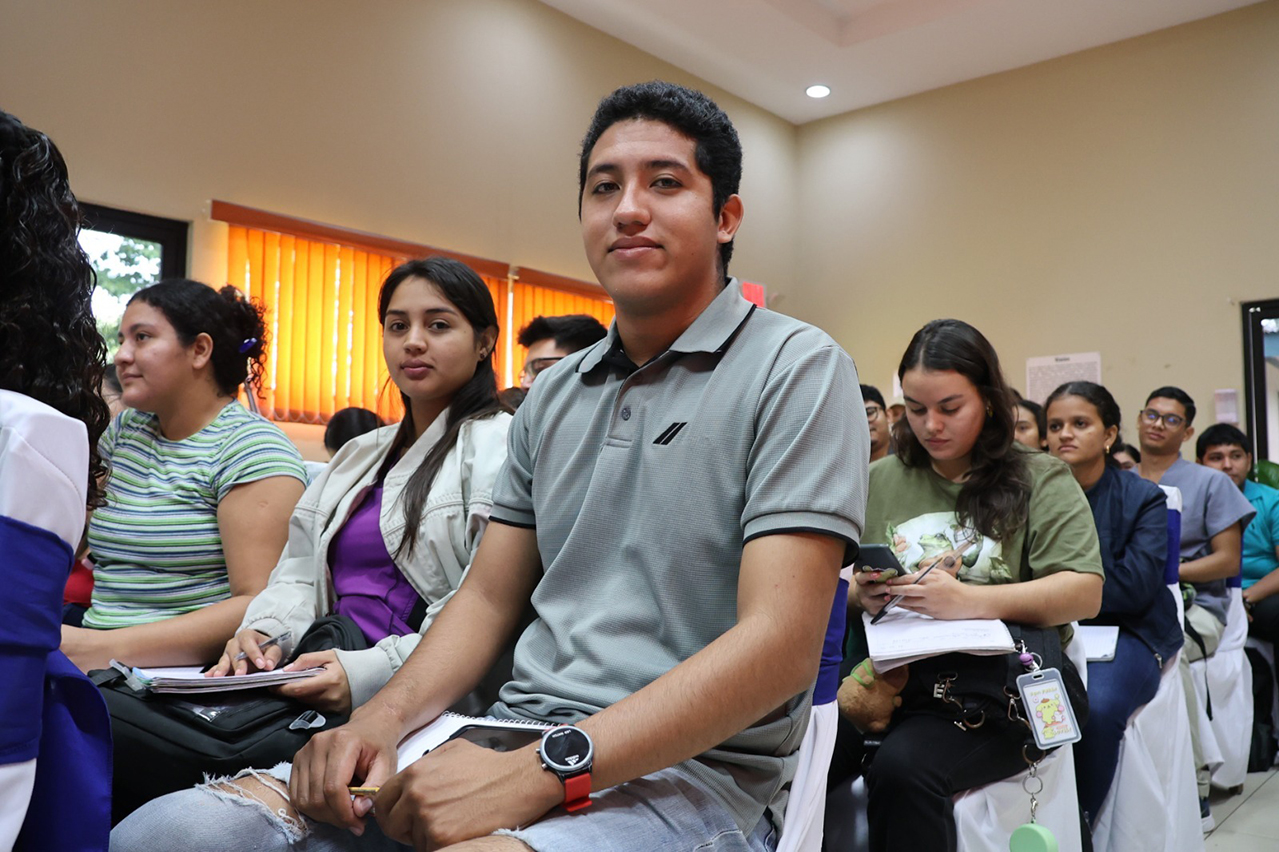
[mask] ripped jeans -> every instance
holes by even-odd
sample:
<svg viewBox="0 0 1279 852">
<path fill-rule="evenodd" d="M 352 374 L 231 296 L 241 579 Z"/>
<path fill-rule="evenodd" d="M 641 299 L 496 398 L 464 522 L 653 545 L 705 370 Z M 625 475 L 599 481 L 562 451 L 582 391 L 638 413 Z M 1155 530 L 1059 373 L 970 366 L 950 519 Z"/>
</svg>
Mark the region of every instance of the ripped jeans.
<svg viewBox="0 0 1279 852">
<path fill-rule="evenodd" d="M 202 852 L 247 852 L 251 850 L 299 850 L 310 852 L 341 852 L 358 849 L 362 852 L 401 852 L 412 848 L 385 838 L 374 819 L 368 819 L 363 837 L 357 837 L 344 829 L 273 811 L 266 804 L 240 788 L 224 789 L 228 782 L 252 777 L 287 797 L 287 785 L 291 764 L 285 763 L 268 770 L 244 770 L 232 778 L 212 779 L 204 785 L 170 794 L 151 801 L 134 812 L 112 830 L 109 849 L 113 852 L 168 852 L 175 849 L 190 849 Z"/>
</svg>

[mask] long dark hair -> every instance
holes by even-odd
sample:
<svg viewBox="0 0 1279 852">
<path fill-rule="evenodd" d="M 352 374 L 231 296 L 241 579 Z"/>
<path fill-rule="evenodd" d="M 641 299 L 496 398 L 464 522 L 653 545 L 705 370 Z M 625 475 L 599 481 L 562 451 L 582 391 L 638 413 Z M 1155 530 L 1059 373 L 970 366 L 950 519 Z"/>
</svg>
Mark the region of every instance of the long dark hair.
<svg viewBox="0 0 1279 852">
<path fill-rule="evenodd" d="M 69 185 L 67 166 L 57 148 L 44 134 L 27 127 L 11 115 L 0 110 L 0 387 L 32 398 L 84 423 L 88 434 L 89 463 L 87 489 L 87 508 L 104 505 L 98 482 L 106 473 L 97 442 L 109 423 L 109 410 L 99 393 L 106 361 L 106 347 L 96 326 L 90 303 L 97 278 L 77 239 L 82 215 Z"/>
<path fill-rule="evenodd" d="M 1076 396 L 1091 404 L 1096 410 L 1104 428 L 1116 427 L 1116 437 L 1115 446 L 1123 446 L 1118 436 L 1121 429 L 1121 411 L 1113 396 L 1104 386 L 1088 381 L 1081 380 L 1065 383 L 1056 388 L 1048 397 L 1044 406 L 1045 414 L 1055 401 L 1067 396 Z M 1104 454 L 1106 464 L 1118 467 L 1118 463 L 1113 457 L 1114 446 Z"/>
<path fill-rule="evenodd" d="M 1015 397 L 1003 377 L 997 354 L 987 339 L 973 326 L 957 319 L 939 319 L 928 323 L 914 335 L 899 365 L 899 380 L 909 369 L 920 368 L 935 371 L 954 371 L 968 379 L 977 389 L 987 408 L 986 420 L 970 454 L 971 467 L 957 497 L 956 515 L 960 523 L 971 526 L 984 536 L 999 539 L 1021 527 L 1027 519 L 1030 488 L 1025 458 L 1014 446 L 1015 422 L 1013 412 Z M 909 467 L 924 467 L 931 464 L 931 457 L 910 428 L 907 417 L 901 417 L 894 428 L 894 439 L 901 460 Z"/>
<path fill-rule="evenodd" d="M 498 398 L 497 380 L 491 351 L 487 357 L 478 361 L 472 378 L 456 391 L 449 406 L 444 434 L 431 448 L 405 485 L 402 496 L 406 524 L 404 536 L 395 555 L 400 556 L 412 553 L 423 510 L 431 487 L 448 453 L 455 443 L 462 426 L 467 421 L 491 416 L 504 410 Z M 422 278 L 434 285 L 447 300 L 463 314 L 477 336 L 491 328 L 497 334 L 499 327 L 492 296 L 482 279 L 467 265 L 451 258 L 435 256 L 406 262 L 392 270 L 383 284 L 379 296 L 378 317 L 383 326 L 392 296 L 400 284 L 411 278 Z M 416 430 L 409 398 L 401 392 L 405 413 L 390 450 L 391 457 L 414 443 Z"/>
<path fill-rule="evenodd" d="M 263 307 L 249 300 L 235 287 L 227 285 L 216 291 L 207 285 L 188 279 L 168 279 L 138 291 L 130 300 L 142 302 L 158 309 L 173 327 L 180 343 L 188 348 L 200 333 L 208 334 L 213 344 L 210 362 L 220 395 L 235 396 L 250 374 L 260 389 L 267 343 Z"/>
</svg>

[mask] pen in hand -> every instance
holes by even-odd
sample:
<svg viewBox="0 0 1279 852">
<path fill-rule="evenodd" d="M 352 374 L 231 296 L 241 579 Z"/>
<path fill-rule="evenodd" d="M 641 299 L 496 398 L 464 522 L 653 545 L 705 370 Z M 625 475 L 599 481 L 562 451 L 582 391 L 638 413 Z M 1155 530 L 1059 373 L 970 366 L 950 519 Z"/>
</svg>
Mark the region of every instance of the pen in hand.
<svg viewBox="0 0 1279 852">
<path fill-rule="evenodd" d="M 291 635 L 291 631 L 285 631 L 278 635 L 265 640 L 258 645 L 259 649 L 264 651 L 268 648 L 288 639 Z M 241 652 L 233 659 L 232 663 L 247 659 L 247 652 Z"/>
<path fill-rule="evenodd" d="M 955 560 L 953 556 L 948 556 L 943 559 L 934 562 L 921 572 L 917 576 L 913 584 L 918 584 L 931 571 L 940 564 L 946 569 L 950 569 L 954 564 Z M 871 618 L 870 624 L 875 625 L 882 619 L 889 609 L 900 602 L 906 595 L 896 595 L 886 602 L 879 612 Z"/>
</svg>

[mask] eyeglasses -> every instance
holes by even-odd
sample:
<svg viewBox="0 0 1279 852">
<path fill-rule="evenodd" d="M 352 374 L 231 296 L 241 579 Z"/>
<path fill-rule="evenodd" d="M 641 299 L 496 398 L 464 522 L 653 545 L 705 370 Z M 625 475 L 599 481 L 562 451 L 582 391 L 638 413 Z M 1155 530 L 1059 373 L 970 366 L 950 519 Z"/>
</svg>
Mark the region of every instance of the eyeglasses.
<svg viewBox="0 0 1279 852">
<path fill-rule="evenodd" d="M 866 417 L 869 422 L 874 422 L 878 417 L 884 413 L 884 409 L 877 405 L 867 405 L 865 408 Z"/>
<path fill-rule="evenodd" d="M 1181 426 L 1185 422 L 1185 418 L 1179 415 L 1173 414 L 1164 414 L 1152 408 L 1143 409 L 1138 416 L 1146 423 L 1153 426 L 1161 421 L 1168 429 L 1175 429 Z"/>
<path fill-rule="evenodd" d="M 544 370 L 565 356 L 550 356 L 531 359 L 525 363 L 521 373 L 522 378 L 531 380 Z"/>
</svg>

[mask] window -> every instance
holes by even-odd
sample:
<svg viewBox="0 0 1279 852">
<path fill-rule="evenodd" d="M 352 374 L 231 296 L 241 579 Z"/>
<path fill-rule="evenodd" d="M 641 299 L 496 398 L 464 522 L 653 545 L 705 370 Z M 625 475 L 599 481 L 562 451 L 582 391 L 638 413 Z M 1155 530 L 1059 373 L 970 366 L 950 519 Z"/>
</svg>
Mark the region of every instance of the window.
<svg viewBox="0 0 1279 852">
<path fill-rule="evenodd" d="M 107 343 L 109 359 L 115 353 L 120 320 L 128 301 L 136 291 L 163 278 L 186 276 L 188 223 L 90 204 L 82 202 L 81 207 L 85 220 L 79 239 L 97 275 L 97 287 L 93 295 L 93 308 L 99 331 Z"/>
<path fill-rule="evenodd" d="M 606 324 L 612 319 L 612 306 L 600 287 L 534 270 L 513 270 L 505 263 L 287 217 L 215 200 L 211 217 L 228 223 L 228 279 L 265 306 L 269 338 L 268 359 L 261 404 L 261 413 L 274 420 L 317 424 L 326 422 L 337 410 L 354 405 L 375 411 L 390 423 L 403 416 L 399 396 L 388 384 L 377 320 L 377 299 L 382 281 L 393 268 L 406 259 L 440 254 L 463 260 L 483 278 L 493 297 L 502 331 L 495 354 L 499 384 L 511 385 L 513 375 L 523 364 L 523 350 L 513 342 L 519 329 L 537 314 L 590 313 Z"/>
</svg>

